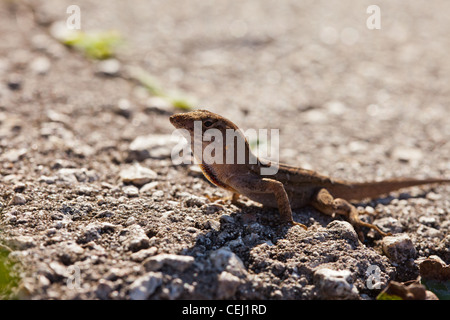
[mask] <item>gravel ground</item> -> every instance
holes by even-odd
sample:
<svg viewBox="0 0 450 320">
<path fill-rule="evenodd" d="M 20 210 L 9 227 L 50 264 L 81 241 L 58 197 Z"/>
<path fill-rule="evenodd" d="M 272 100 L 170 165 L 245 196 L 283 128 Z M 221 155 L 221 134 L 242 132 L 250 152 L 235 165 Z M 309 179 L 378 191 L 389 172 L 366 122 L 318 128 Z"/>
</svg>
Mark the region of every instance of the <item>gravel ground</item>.
<svg viewBox="0 0 450 320">
<path fill-rule="evenodd" d="M 53 23 L 66 20 L 70 1 L 43 0 L 37 1 L 4 1 L 0 3 L 0 219 L 2 247 L 16 264 L 22 281 L 9 297 L 32 299 L 374 299 L 390 281 L 406 281 L 418 278 L 418 259 L 435 254 L 450 264 L 450 186 L 423 187 L 358 204 L 364 218 L 395 234 L 394 238 L 383 240 L 370 231 L 362 244 L 348 223 L 325 216 L 310 208 L 295 211 L 294 219 L 309 226 L 308 230 L 278 226 L 278 212 L 244 199 L 245 206 L 211 202 L 207 197 L 228 195 L 206 181 L 195 167 L 173 165 L 170 158 L 172 129 L 167 116 L 178 110 L 154 97 L 127 76 L 128 66 L 140 67 L 154 76 L 168 90 L 178 90 L 196 99 L 196 105 L 224 115 L 243 128 L 280 128 L 280 161 L 340 178 L 361 181 L 401 176 L 428 177 L 450 177 L 450 72 L 449 1 L 377 1 L 381 9 L 381 30 L 369 30 L 366 25 L 368 1 L 246 1 L 242 3 L 202 1 L 110 1 L 106 4 L 80 0 L 82 31 L 118 30 L 125 40 L 111 68 L 61 44 L 51 34 Z"/>
</svg>

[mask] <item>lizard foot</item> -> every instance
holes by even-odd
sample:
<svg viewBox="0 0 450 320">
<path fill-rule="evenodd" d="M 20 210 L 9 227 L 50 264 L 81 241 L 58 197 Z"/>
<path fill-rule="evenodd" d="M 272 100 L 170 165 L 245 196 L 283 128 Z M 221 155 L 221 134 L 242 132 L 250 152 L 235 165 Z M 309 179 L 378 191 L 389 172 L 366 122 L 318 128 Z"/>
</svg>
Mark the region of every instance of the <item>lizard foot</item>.
<svg viewBox="0 0 450 320">
<path fill-rule="evenodd" d="M 347 218 L 350 223 L 357 229 L 361 227 L 367 227 L 374 230 L 379 233 L 383 237 L 388 236 L 393 234 L 384 232 L 377 227 L 377 226 L 363 221 L 359 218 L 359 214 L 356 208 L 346 200 L 339 198 L 334 198 L 327 190 L 323 188 L 316 194 L 311 204 L 317 209 L 321 212 L 326 214 L 331 215 L 335 213 L 343 216 Z M 364 235 L 361 231 L 357 232 L 361 241 L 365 240 L 364 239 Z"/>
<path fill-rule="evenodd" d="M 229 201 L 231 201 L 232 204 L 238 207 L 246 206 L 245 205 L 245 204 L 239 201 L 238 202 L 239 194 L 235 193 L 234 192 L 231 196 L 221 197 L 216 196 L 212 196 L 206 195 L 206 198 L 212 202 L 216 202 L 220 204 L 224 204 Z"/>
</svg>

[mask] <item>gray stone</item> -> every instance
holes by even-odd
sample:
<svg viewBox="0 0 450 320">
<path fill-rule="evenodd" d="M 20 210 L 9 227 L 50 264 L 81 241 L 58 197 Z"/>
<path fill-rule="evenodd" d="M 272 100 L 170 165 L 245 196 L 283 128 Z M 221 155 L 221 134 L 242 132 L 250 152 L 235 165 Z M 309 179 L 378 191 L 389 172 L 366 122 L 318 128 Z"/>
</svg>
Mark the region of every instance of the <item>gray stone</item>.
<svg viewBox="0 0 450 320">
<path fill-rule="evenodd" d="M 7 245 L 12 248 L 16 250 L 24 250 L 35 247 L 36 245 L 35 240 L 30 236 L 26 236 L 22 235 L 24 236 L 17 236 L 13 238 L 8 239 L 7 241 Z"/>
<path fill-rule="evenodd" d="M 19 193 L 15 193 L 17 194 L 14 194 L 9 203 L 9 205 L 24 205 L 27 201 L 24 195 L 23 195 Z"/>
<path fill-rule="evenodd" d="M 110 281 L 104 279 L 100 279 L 96 289 L 95 288 L 95 293 L 98 298 L 102 300 L 104 300 L 108 299 L 110 294 L 113 290 L 113 283 Z"/>
<path fill-rule="evenodd" d="M 407 260 L 416 257 L 416 251 L 414 245 L 412 241 L 407 234 L 398 234 L 396 235 L 383 237 L 382 244 L 383 251 L 390 260 L 397 263 L 405 262 Z"/>
<path fill-rule="evenodd" d="M 356 245 L 358 242 L 358 236 L 355 230 L 351 224 L 349 222 L 345 221 L 334 220 L 327 225 L 327 229 L 331 232 L 336 233 L 341 237 L 349 240 L 355 243 Z"/>
<path fill-rule="evenodd" d="M 129 228 L 121 230 L 123 234 L 118 238 L 124 243 L 126 248 L 132 252 L 136 252 L 150 247 L 150 242 L 144 230 L 141 226 L 137 224 L 132 224 Z"/>
<path fill-rule="evenodd" d="M 194 195 L 188 195 L 186 198 L 185 202 L 188 207 L 200 207 L 206 204 L 207 203 L 207 199 L 205 197 L 201 197 Z"/>
<path fill-rule="evenodd" d="M 156 254 L 157 250 L 157 248 L 155 247 L 149 247 L 151 248 L 141 250 L 136 252 L 132 253 L 130 257 L 131 260 L 137 262 L 141 262 L 147 258 Z"/>
<path fill-rule="evenodd" d="M 38 180 L 40 182 L 46 183 L 49 184 L 54 184 L 58 178 L 57 176 L 49 176 L 41 175 Z"/>
<path fill-rule="evenodd" d="M 185 284 L 180 278 L 175 278 L 172 282 L 167 285 L 166 289 L 166 295 L 167 299 L 172 300 L 176 299 L 182 294 L 184 290 Z"/>
<path fill-rule="evenodd" d="M 390 232 L 394 234 L 403 232 L 403 227 L 401 223 L 396 219 L 392 217 L 385 217 L 383 218 L 377 219 L 374 221 L 374 225 L 378 226 L 382 231 L 386 232 Z"/>
<path fill-rule="evenodd" d="M 246 276 L 247 272 L 243 263 L 241 259 L 235 254 L 227 248 L 221 248 L 211 253 L 210 258 L 212 263 L 214 267 L 220 271 L 227 271 L 232 274 L 236 276 Z"/>
<path fill-rule="evenodd" d="M 170 267 L 178 271 L 182 272 L 191 266 L 194 262 L 194 258 L 190 256 L 186 256 L 173 254 L 160 254 L 146 259 L 143 263 L 144 266 L 147 271 L 156 271 L 166 266 Z"/>
<path fill-rule="evenodd" d="M 74 184 L 78 182 L 92 182 L 98 180 L 98 176 L 96 172 L 92 170 L 88 170 L 85 168 L 62 168 L 57 171 L 58 181 L 62 182 L 66 184 Z"/>
</svg>

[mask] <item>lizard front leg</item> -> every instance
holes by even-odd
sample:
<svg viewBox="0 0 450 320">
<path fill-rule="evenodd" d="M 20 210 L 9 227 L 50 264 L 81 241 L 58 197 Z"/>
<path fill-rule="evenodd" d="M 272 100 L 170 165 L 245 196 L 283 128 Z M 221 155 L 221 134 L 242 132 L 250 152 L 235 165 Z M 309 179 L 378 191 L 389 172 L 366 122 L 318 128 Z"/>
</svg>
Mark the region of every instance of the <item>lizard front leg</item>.
<svg viewBox="0 0 450 320">
<path fill-rule="evenodd" d="M 329 215 L 338 214 L 345 216 L 354 227 L 362 227 L 360 226 L 368 227 L 375 230 L 383 236 L 391 235 L 390 233 L 386 233 L 382 231 L 376 226 L 372 224 L 367 223 L 360 220 L 358 212 L 356 208 L 346 200 L 339 198 L 335 198 L 329 193 L 327 189 L 322 188 L 314 195 L 312 200 L 311 205 L 322 213 Z M 363 234 L 359 230 L 358 232 L 359 237 L 362 241 L 364 238 Z"/>
<path fill-rule="evenodd" d="M 271 179 L 267 178 L 250 178 L 247 176 L 233 176 L 228 182 L 231 186 L 241 194 L 245 195 L 248 194 L 260 193 L 265 194 L 273 194 L 276 200 L 282 223 L 287 223 L 295 225 L 298 225 L 306 230 L 308 228 L 304 225 L 294 221 L 292 216 L 292 212 L 288 196 L 286 192 L 282 183 L 276 180 Z"/>
</svg>

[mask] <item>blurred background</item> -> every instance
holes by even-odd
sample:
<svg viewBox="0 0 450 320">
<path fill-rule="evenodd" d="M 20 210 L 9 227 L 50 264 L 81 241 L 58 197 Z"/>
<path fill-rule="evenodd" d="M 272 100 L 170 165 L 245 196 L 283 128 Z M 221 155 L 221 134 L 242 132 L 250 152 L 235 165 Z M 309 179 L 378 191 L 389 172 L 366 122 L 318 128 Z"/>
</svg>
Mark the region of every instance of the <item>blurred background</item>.
<svg viewBox="0 0 450 320">
<path fill-rule="evenodd" d="M 279 128 L 281 132 L 282 160 L 320 169 L 328 169 L 331 156 L 338 169 L 352 155 L 359 154 L 367 164 L 377 165 L 373 158 L 394 154 L 404 162 L 421 159 L 424 152 L 449 147 L 449 50 L 450 4 L 445 1 L 379 1 L 381 29 L 370 30 L 366 23 L 371 15 L 365 11 L 374 1 L 264 1 L 224 2 L 200 0 L 192 1 L 110 1 L 103 3 L 76 1 L 80 11 L 80 31 L 85 35 L 112 34 L 121 42 L 104 56 L 93 57 L 63 45 L 67 39 L 59 37 L 71 15 L 65 11 L 74 1 L 4 1 L 0 4 L 0 67 L 2 84 L 0 97 L 3 119 L 13 113 L 27 125 L 52 110 L 69 117 L 76 128 L 74 134 L 92 146 L 109 140 L 131 139 L 139 134 L 171 131 L 170 125 L 158 115 L 142 111 L 157 105 L 159 100 L 147 100 L 158 92 L 176 92 L 183 108 L 206 108 L 230 118 L 244 128 Z M 132 120 L 112 116 L 104 108 L 117 106 L 135 110 Z M 144 91 L 145 80 L 129 83 L 129 67 L 135 67 L 151 82 Z M 448 152 L 438 152 L 443 159 L 437 165 L 440 170 L 448 170 Z M 112 62 L 101 65 L 97 59 L 113 58 Z M 15 81 L 19 82 L 19 90 L 12 90 Z M 435 160 L 424 161 L 435 166 Z M 353 165 L 358 169 L 359 158 Z"/>
</svg>

